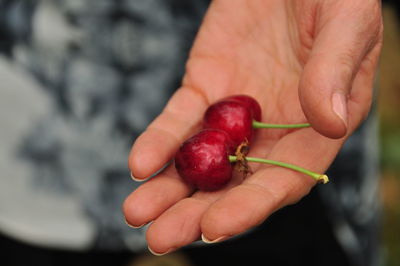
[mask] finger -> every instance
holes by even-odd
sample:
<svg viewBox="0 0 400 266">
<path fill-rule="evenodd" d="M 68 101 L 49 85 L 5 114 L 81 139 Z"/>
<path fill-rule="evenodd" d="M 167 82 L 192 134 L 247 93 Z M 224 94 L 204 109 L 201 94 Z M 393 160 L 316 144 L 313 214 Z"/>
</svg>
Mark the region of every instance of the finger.
<svg viewBox="0 0 400 266">
<path fill-rule="evenodd" d="M 299 97 L 304 112 L 308 120 L 318 132 L 328 137 L 337 138 L 345 136 L 348 128 L 349 115 L 348 110 L 348 100 L 352 95 L 353 82 L 362 62 L 366 56 L 377 43 L 380 29 L 380 10 L 378 1 L 355 1 L 345 5 L 346 2 L 337 1 L 335 5 L 326 4 L 330 10 L 324 10 L 325 17 L 317 17 L 316 28 L 316 35 L 313 46 L 303 70 L 299 86 Z M 371 102 L 359 102 L 362 109 L 367 109 Z M 370 86 L 363 90 L 372 90 Z M 318 25 L 323 25 L 320 29 Z"/>
<path fill-rule="evenodd" d="M 174 165 L 170 165 L 164 172 L 160 173 L 157 177 L 150 180 L 143 184 L 126 198 L 123 205 L 123 213 L 128 224 L 135 227 L 140 227 L 154 220 L 166 210 L 180 200 L 186 197 L 192 193 L 194 190 L 181 180 L 176 171 Z"/>
<path fill-rule="evenodd" d="M 167 162 L 171 159 L 182 142 L 199 127 L 204 111 L 208 105 L 205 98 L 194 90 L 187 87 L 178 90 L 171 99 L 163 111 L 136 140 L 129 156 L 128 163 L 134 179 L 145 179 L 161 168 Z"/>
<path fill-rule="evenodd" d="M 200 222 L 203 215 L 212 203 L 218 199 L 233 187 L 242 182 L 242 177 L 236 174 L 233 179 L 224 189 L 212 192 L 197 191 L 189 198 L 183 199 L 167 210 L 150 225 L 147 232 L 147 237 L 149 248 L 153 253 L 160 254 L 165 254 L 200 239 L 201 232 L 200 229 Z"/>
<path fill-rule="evenodd" d="M 376 70 L 381 49 L 382 45 L 380 40 L 376 45 L 366 57 L 361 64 L 360 69 L 355 78 L 353 82 L 353 86 L 351 94 L 348 100 L 349 125 L 348 126 L 350 132 L 353 132 L 358 126 L 366 118 L 369 113 L 370 107 L 373 97 L 373 90 L 367 88 L 373 88 L 374 84 Z"/>
<path fill-rule="evenodd" d="M 200 237 L 200 228 L 199 224 L 201 217 L 209 205 L 206 201 L 197 200 L 193 198 L 186 198 L 179 202 L 171 208 L 158 219 L 151 224 L 147 231 L 146 236 L 149 248 L 153 254 L 162 255 L 173 251 L 181 247 L 191 243 Z"/>
<path fill-rule="evenodd" d="M 222 240 L 241 233 L 261 223 L 273 212 L 282 207 L 296 202 L 309 192 L 314 185 L 316 181 L 308 176 L 283 168 L 272 166 L 268 166 L 260 169 L 251 176 L 247 178 L 243 184 L 234 188 L 223 197 L 215 202 L 207 211 L 202 218 L 201 225 L 201 230 L 203 234 L 203 238 L 209 241 Z M 299 165 L 303 167 L 317 172 L 324 172 L 335 156 L 343 142 L 342 140 L 335 140 L 324 137 L 311 129 L 303 129 L 285 136 L 273 149 L 270 154 L 268 159 L 272 159 Z"/>
</svg>

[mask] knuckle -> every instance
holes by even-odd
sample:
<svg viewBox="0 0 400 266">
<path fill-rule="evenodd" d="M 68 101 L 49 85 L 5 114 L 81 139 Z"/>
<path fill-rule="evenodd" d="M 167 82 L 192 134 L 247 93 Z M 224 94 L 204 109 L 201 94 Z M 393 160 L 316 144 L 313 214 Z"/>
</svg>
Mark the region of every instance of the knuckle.
<svg viewBox="0 0 400 266">
<path fill-rule="evenodd" d="M 340 67 L 340 72 L 342 76 L 343 81 L 348 79 L 354 75 L 355 65 L 357 61 L 358 63 L 358 58 L 356 58 L 356 53 L 350 49 L 347 49 L 346 51 L 338 55 L 338 64 Z"/>
</svg>

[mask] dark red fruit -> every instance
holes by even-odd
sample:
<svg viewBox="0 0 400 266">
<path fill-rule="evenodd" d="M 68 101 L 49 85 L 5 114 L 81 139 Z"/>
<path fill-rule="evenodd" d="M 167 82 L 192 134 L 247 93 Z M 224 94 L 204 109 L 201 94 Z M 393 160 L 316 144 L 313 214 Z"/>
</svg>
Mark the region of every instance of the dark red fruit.
<svg viewBox="0 0 400 266">
<path fill-rule="evenodd" d="M 219 129 L 225 131 L 230 137 L 234 143 L 235 147 L 239 145 L 246 140 L 250 142 L 252 138 L 253 134 L 253 130 L 252 126 L 253 116 L 249 108 L 246 108 L 241 102 L 233 100 L 228 99 L 212 104 L 206 111 L 203 122 L 203 128 L 210 128 Z"/>
<path fill-rule="evenodd" d="M 218 190 L 228 183 L 232 176 L 232 167 L 228 157 L 233 149 L 232 143 L 228 135 L 223 131 L 216 129 L 204 129 L 184 142 L 178 151 L 175 157 L 175 166 L 180 176 L 188 183 L 201 190 L 209 191 Z"/>
<path fill-rule="evenodd" d="M 245 95 L 234 95 L 223 99 L 223 101 L 230 100 L 237 101 L 243 104 L 246 108 L 250 109 L 251 112 L 254 120 L 259 121 L 261 121 L 261 107 L 257 101 L 253 98 L 249 96 Z"/>
</svg>

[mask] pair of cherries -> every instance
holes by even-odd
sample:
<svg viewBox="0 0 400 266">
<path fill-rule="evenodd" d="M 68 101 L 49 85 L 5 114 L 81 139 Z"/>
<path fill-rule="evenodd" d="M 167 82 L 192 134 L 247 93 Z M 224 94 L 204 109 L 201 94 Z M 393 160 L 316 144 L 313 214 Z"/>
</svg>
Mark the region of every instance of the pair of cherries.
<svg viewBox="0 0 400 266">
<path fill-rule="evenodd" d="M 233 166 L 238 160 L 239 155 L 241 146 L 246 145 L 251 141 L 254 135 L 254 128 L 296 128 L 309 127 L 309 124 L 303 124 L 281 125 L 261 123 L 261 108 L 258 102 L 252 97 L 245 95 L 235 95 L 223 99 L 209 106 L 205 113 L 203 123 L 203 129 L 183 143 L 176 154 L 175 159 L 175 166 L 179 175 L 189 184 L 200 190 L 207 191 L 212 191 L 217 190 L 223 187 L 231 180 L 233 172 Z M 281 162 L 256 158 L 245 157 L 245 161 L 250 161 L 273 164 L 292 169 L 309 175 L 318 180 L 322 180 L 325 184 L 327 181 L 327 177 L 307 170 L 297 166 Z"/>
</svg>

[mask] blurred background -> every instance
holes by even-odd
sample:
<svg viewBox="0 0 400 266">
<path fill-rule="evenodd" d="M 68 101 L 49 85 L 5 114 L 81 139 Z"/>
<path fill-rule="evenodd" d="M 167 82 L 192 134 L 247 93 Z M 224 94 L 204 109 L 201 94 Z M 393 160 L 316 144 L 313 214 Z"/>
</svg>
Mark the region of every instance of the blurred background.
<svg viewBox="0 0 400 266">
<path fill-rule="evenodd" d="M 148 4 L 127 7 L 127 13 L 140 14 L 146 11 L 147 5 L 157 12 L 158 21 L 150 21 L 144 16 L 132 16 L 121 12 L 114 15 L 120 19 L 111 26 L 93 18 L 83 21 L 78 21 L 75 12 L 84 1 L 65 1 L 69 24 L 102 25 L 88 29 L 93 39 L 88 40 L 80 39 L 80 32 L 72 30 L 66 36 L 59 32 L 48 32 L 44 21 L 35 21 L 35 25 L 44 29 L 43 34 L 38 37 L 34 53 L 25 47 L 17 47 L 17 61 L 29 70 L 33 54 L 38 55 L 35 62 L 40 64 L 46 75 L 32 71 L 39 81 L 58 88 L 53 100 L 64 107 L 60 110 L 55 109 L 45 93 L 31 94 L 33 88 L 40 92 L 39 84 L 26 76 L 22 79 L 17 75 L 21 70 L 8 62 L 9 46 L 4 40 L 0 40 L 0 49 L 4 52 L 0 59 L 0 108 L 13 107 L 23 119 L 16 121 L 9 119 L 9 113 L 0 112 L 0 121 L 9 121 L 0 126 L 0 138 L 12 140 L 14 132 L 6 129 L 18 128 L 20 133 L 31 130 L 28 135 L 32 138 L 45 136 L 48 142 L 37 142 L 34 147 L 21 145 L 31 161 L 14 168 L 4 155 L 12 141 L 1 147 L 0 164 L 2 176 L 23 175 L 35 165 L 37 188 L 46 183 L 49 187 L 45 188 L 57 193 L 57 200 L 50 202 L 44 198 L 29 203 L 40 208 L 43 213 L 15 212 L 3 204 L 0 210 L 16 221 L 30 219 L 30 227 L 9 223 L 5 217 L 0 217 L 0 225 L 22 239 L 35 239 L 39 234 L 44 239 L 35 240 L 50 246 L 62 240 L 75 248 L 83 248 L 95 239 L 102 248 L 138 243 L 138 247 L 130 246 L 131 250 L 141 250 L 143 233 L 138 231 L 136 236 L 124 223 L 118 207 L 127 193 L 134 188 L 126 174 L 115 169 L 124 168 L 130 142 L 136 136 L 130 136 L 123 132 L 139 132 L 160 110 L 168 96 L 178 84 L 185 56 L 180 50 L 187 50 L 185 43 L 193 37 L 197 24 L 188 24 L 182 10 L 176 9 L 173 14 L 180 19 L 179 25 L 169 23 L 169 17 L 158 6 L 161 2 L 146 0 Z M 382 249 L 385 266 L 400 266 L 400 42 L 400 5 L 399 0 L 385 1 L 383 10 L 385 30 L 384 43 L 377 80 L 378 93 L 377 102 L 379 116 L 381 184 L 381 195 L 383 211 Z M 181 252 L 161 257 L 154 257 L 145 252 L 131 265 L 190 265 L 189 259 Z M 97 256 L 105 264 L 129 264 L 131 252 L 103 253 L 90 252 L 83 260 L 89 265 Z M 83 57 L 77 52 L 81 42 L 103 42 L 102 35 L 115 34 L 115 39 L 125 39 L 120 43 L 107 43 L 97 51 L 83 51 Z M 63 256 L 65 265 L 73 264 L 78 255 L 31 248 L 25 250 L 29 256 L 41 256 L 47 261 L 49 251 L 54 256 Z M 90 206 L 80 210 L 78 202 L 67 197 L 77 187 L 89 190 L 80 193 L 93 197 L 95 201 L 88 200 Z M 130 27 L 128 21 L 149 25 L 152 36 L 144 36 L 145 45 L 140 46 L 135 38 L 137 29 Z M 102 174 L 101 179 L 107 190 L 107 194 L 99 186 L 92 189 L 80 178 L 67 183 L 68 175 L 81 177 L 82 173 L 90 179 Z M 23 5 L 16 5 L 12 13 L 2 13 L 1 8 L 10 6 L 12 1 L 0 1 L 0 26 L 5 17 L 16 19 Z M 0 200 L 7 200 L 10 192 L 6 186 L 19 185 L 24 182 L 16 179 L 0 183 Z M 6 238 L 0 241 L 0 250 L 21 250 L 21 244 L 13 239 Z M 41 131 L 40 125 L 36 128 L 28 128 L 29 123 L 44 115 L 51 126 L 49 131 Z M 112 56 L 98 61 L 96 66 L 88 66 L 84 58 L 104 55 L 102 49 L 112 50 Z M 43 17 L 54 19 L 54 23 L 63 28 L 65 23 L 57 17 L 53 17 L 53 12 L 49 6 L 41 10 Z M 203 1 L 193 10 L 189 10 L 189 16 L 201 17 L 209 1 Z M 91 167 L 85 167 L 73 154 L 89 151 L 86 158 Z M 63 164 L 74 166 L 62 171 L 67 176 L 58 176 L 57 182 L 48 182 L 51 177 L 59 172 Z M 108 97 L 108 88 L 120 87 L 119 95 L 105 102 L 103 100 Z M 99 114 L 97 108 L 86 110 L 85 100 L 91 101 L 92 106 L 105 105 L 104 112 Z M 48 228 L 42 216 L 51 212 L 55 221 L 48 222 L 57 226 Z M 16 92 L 12 87 L 20 87 L 30 101 L 22 102 Z M 69 124 L 73 118 L 85 124 L 90 117 L 91 128 Z M 58 84 L 51 84 L 58 80 L 58 68 L 70 75 Z M 94 6 L 101 14 L 102 8 L 107 9 L 107 1 L 98 0 Z M 178 34 L 186 40 L 181 43 L 167 38 L 168 34 Z M 68 146 L 63 150 L 66 157 L 54 158 L 52 151 Z M 60 47 L 69 51 L 70 60 L 58 57 Z M 78 43 L 69 43 L 67 48 L 62 45 L 67 42 L 68 35 L 74 36 Z M 98 148 L 102 144 L 110 153 L 99 156 Z M 61 143 L 53 137 L 60 133 L 69 142 Z M 120 143 L 109 144 L 113 133 L 121 139 Z M 23 29 L 24 21 L 15 20 L 16 30 Z M 90 91 L 94 83 L 104 89 L 99 92 Z M 28 29 L 17 36 L 23 44 Z M 24 203 L 30 201 L 22 191 L 19 200 Z M 161 96 L 157 91 L 158 87 L 169 87 Z M 81 136 L 93 140 L 88 143 L 78 142 Z M 140 57 L 134 57 L 131 48 L 141 51 Z M 83 89 L 67 93 L 66 86 Z M 117 121 L 113 114 L 129 113 Z M 92 220 L 98 221 L 97 231 L 93 231 Z M 102 242 L 114 235 L 115 243 Z M 36 110 L 28 116 L 21 113 L 27 110 Z M 73 227 L 76 231 L 72 234 L 81 238 L 73 238 L 69 229 Z M 62 114 L 63 120 L 54 119 L 58 112 Z M 75 217 L 67 222 L 63 221 L 64 216 Z M 70 106 L 77 112 L 68 116 Z M 133 69 L 137 74 L 133 77 L 128 75 Z M 0 36 L 7 36 L 8 32 L 2 32 L 0 27 Z M 136 108 L 149 111 L 143 115 Z M 111 131 L 109 125 L 117 127 L 117 131 Z M 101 203 L 103 209 L 91 207 Z M 69 188 L 67 192 L 60 190 L 62 186 Z M 131 94 L 142 100 L 137 103 Z M 55 239 L 49 232 L 58 232 Z M 52 54 L 51 60 L 46 61 L 48 54 Z M 62 213 L 58 204 L 65 206 Z M 111 219 L 116 226 L 107 224 Z M 148 69 L 152 69 L 151 75 L 146 74 Z M 117 74 L 112 70 L 117 69 L 122 75 Z M 102 135 L 98 132 L 113 132 Z M 168 49 L 168 56 L 162 55 Z M 97 116 L 106 118 L 100 121 Z M 84 71 L 93 68 L 93 72 Z M 46 113 L 49 109 L 55 113 Z M 104 212 L 110 217 L 104 218 Z"/>
<path fill-rule="evenodd" d="M 395 266 L 400 265 L 400 116 L 400 21 L 400 5 L 399 1 L 387 1 L 384 6 L 383 13 L 385 30 L 384 35 L 384 43 L 378 77 L 378 86 L 379 90 L 378 105 L 380 124 L 381 164 L 381 192 L 384 210 L 383 215 L 383 235 L 384 251 L 387 261 L 387 266 Z"/>
</svg>

